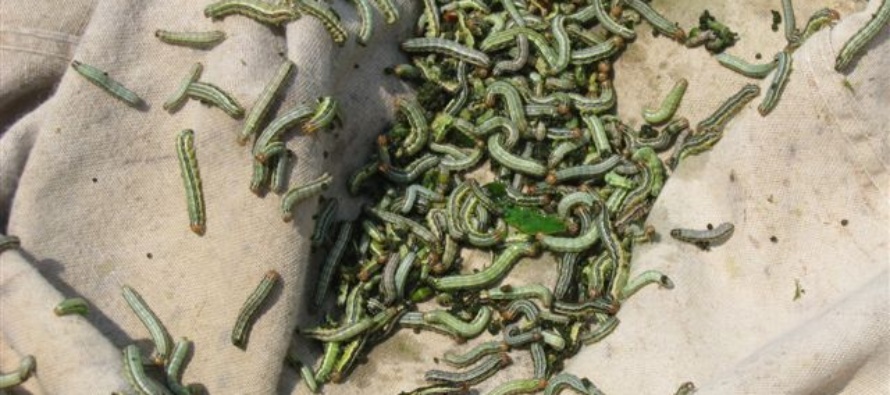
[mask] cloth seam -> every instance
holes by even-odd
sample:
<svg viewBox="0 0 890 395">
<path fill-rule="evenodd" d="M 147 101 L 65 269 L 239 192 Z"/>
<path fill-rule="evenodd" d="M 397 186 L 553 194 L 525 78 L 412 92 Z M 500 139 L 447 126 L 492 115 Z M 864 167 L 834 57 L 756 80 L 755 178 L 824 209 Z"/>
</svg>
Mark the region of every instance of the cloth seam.
<svg viewBox="0 0 890 395">
<path fill-rule="evenodd" d="M 22 27 L 10 29 L 8 28 L 0 29 L 0 34 L 20 35 L 38 38 L 50 41 L 65 42 L 73 44 L 79 43 L 80 37 L 78 36 L 55 31 L 27 28 L 20 28 Z"/>
<path fill-rule="evenodd" d="M 45 56 L 59 59 L 67 61 L 72 57 L 60 54 L 46 51 L 42 51 L 29 48 L 20 47 L 5 45 L 0 45 L 0 51 L 4 51 L 26 53 Z"/>
<path fill-rule="evenodd" d="M 61 59 L 67 61 L 71 59 L 74 51 L 79 43 L 79 37 L 74 35 L 47 30 L 17 27 L 13 28 L 8 28 L 0 29 L 0 50 L 38 55 Z M 50 49 L 58 49 L 57 52 Z"/>
</svg>

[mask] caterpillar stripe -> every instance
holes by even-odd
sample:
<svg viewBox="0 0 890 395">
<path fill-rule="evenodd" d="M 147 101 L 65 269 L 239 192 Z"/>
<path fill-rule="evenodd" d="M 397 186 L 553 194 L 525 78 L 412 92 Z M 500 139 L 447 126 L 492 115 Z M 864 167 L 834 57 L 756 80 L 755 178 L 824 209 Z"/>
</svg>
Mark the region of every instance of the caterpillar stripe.
<svg viewBox="0 0 890 395">
<path fill-rule="evenodd" d="M 176 32 L 159 29 L 155 31 L 155 36 L 162 42 L 173 45 L 184 46 L 200 49 L 208 49 L 212 48 L 226 39 L 226 33 L 218 30 L 195 32 Z"/>
<path fill-rule="evenodd" d="M 249 335 L 259 309 L 270 295 L 275 285 L 280 279 L 280 275 L 274 270 L 269 270 L 258 285 L 244 303 L 240 310 L 231 333 L 231 341 L 234 346 L 244 349 L 247 344 Z"/>
<path fill-rule="evenodd" d="M 82 76 L 95 85 L 101 88 L 116 98 L 124 102 L 134 108 L 140 108 L 145 105 L 144 101 L 135 93 L 110 77 L 107 72 L 101 70 L 95 67 L 73 59 L 71 66 Z"/>
<path fill-rule="evenodd" d="M 206 229 L 206 218 L 202 184 L 194 144 L 194 132 L 189 129 L 185 129 L 177 136 L 176 145 L 176 150 L 181 172 L 181 176 L 185 187 L 190 225 L 190 229 L 195 233 L 199 235 L 203 235 Z"/>
</svg>

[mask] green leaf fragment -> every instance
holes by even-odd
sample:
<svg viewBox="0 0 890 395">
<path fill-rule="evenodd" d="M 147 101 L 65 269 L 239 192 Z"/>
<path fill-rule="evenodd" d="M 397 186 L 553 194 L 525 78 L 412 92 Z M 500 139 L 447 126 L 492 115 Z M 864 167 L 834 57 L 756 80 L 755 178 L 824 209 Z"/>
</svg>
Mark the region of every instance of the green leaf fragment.
<svg viewBox="0 0 890 395">
<path fill-rule="evenodd" d="M 397 123 L 390 131 L 389 134 L 393 140 L 400 141 L 407 137 L 410 132 L 410 128 L 406 124 L 407 121 Z"/>
<path fill-rule="evenodd" d="M 504 220 L 511 226 L 526 234 L 538 234 L 536 233 L 549 234 L 564 232 L 567 226 L 556 216 L 544 214 L 536 210 L 523 207 L 508 207 L 505 211 L 505 216 Z"/>
<path fill-rule="evenodd" d="M 490 197 L 497 203 L 501 204 L 505 204 L 507 196 L 506 190 L 506 186 L 501 182 L 492 182 L 483 186 L 487 191 Z"/>
<path fill-rule="evenodd" d="M 428 189 L 435 189 L 438 179 L 439 175 L 439 171 L 435 168 L 434 168 L 423 174 L 423 178 L 421 184 L 423 186 Z"/>
</svg>

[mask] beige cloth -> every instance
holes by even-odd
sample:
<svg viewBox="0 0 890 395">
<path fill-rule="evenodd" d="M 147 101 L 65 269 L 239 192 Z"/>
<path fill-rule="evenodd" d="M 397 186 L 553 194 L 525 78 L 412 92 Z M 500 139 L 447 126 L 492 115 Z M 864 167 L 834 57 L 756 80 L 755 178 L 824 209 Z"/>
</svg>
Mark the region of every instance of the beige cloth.
<svg viewBox="0 0 890 395">
<path fill-rule="evenodd" d="M 182 380 L 201 383 L 213 394 L 307 393 L 293 370 L 281 364 L 295 326 L 318 322 L 309 306 L 318 259 L 307 251 L 315 201 L 298 206 L 295 225 L 281 222 L 277 196 L 256 197 L 247 189 L 251 168 L 248 150 L 233 143 L 242 123 L 192 101 L 173 116 L 159 108 L 194 61 L 205 63 L 203 79 L 222 86 L 249 108 L 280 63 L 280 52 L 297 64 L 296 77 L 278 111 L 322 95 L 333 95 L 343 103 L 344 127 L 314 138 L 294 138 L 287 143 L 299 158 L 290 181 L 297 184 L 328 170 L 339 182 L 367 159 L 372 140 L 392 116 L 392 98 L 409 89 L 380 70 L 403 59 L 395 44 L 410 34 L 418 3 L 401 0 L 402 20 L 387 28 L 378 18 L 372 43 L 364 49 L 353 42 L 337 49 L 318 21 L 307 17 L 277 31 L 238 16 L 211 23 L 197 2 L 112 1 L 36 2 L 7 0 L 0 3 L 0 119 L 5 130 L 0 141 L 0 217 L 9 233 L 22 238 L 23 251 L 0 254 L 0 370 L 11 370 L 25 353 L 37 356 L 38 372 L 23 387 L 34 394 L 90 394 L 126 390 L 118 350 L 134 342 L 151 350 L 148 334 L 119 295 L 124 283 L 139 291 L 174 337 L 189 337 L 197 347 Z M 833 71 L 834 54 L 870 13 L 853 14 L 851 3 L 797 2 L 798 24 L 819 7 L 835 6 L 845 17 L 841 24 L 812 38 L 794 54 L 794 73 L 777 110 L 764 119 L 753 110 L 760 98 L 736 119 L 714 151 L 684 161 L 669 181 L 650 218 L 662 239 L 635 252 L 634 272 L 659 267 L 678 285 L 673 290 L 645 289 L 625 304 L 619 315 L 622 324 L 605 342 L 588 347 L 566 364 L 569 371 L 589 377 L 607 393 L 672 393 L 681 382 L 693 380 L 704 393 L 885 393 L 888 389 L 888 188 L 890 79 L 885 76 L 890 52 L 885 28 L 847 78 Z M 690 86 L 679 113 L 696 122 L 747 81 L 718 65 L 701 49 L 690 51 L 667 40 L 652 38 L 646 25 L 615 67 L 621 117 L 639 121 L 639 109 L 657 102 L 678 77 L 689 78 Z M 445 350 L 460 347 L 437 335 L 402 331 L 372 352 L 345 384 L 325 387 L 328 394 L 396 393 L 422 384 L 422 375 Z M 743 35 L 731 52 L 751 60 L 757 51 L 767 58 L 784 45 L 782 34 L 769 31 L 769 9 L 779 9 L 778 2 L 731 3 L 655 1 L 654 5 L 685 26 L 691 26 L 705 7 Z M 202 238 L 190 233 L 173 140 L 180 129 L 193 128 L 207 205 L 207 233 Z M 269 268 L 277 270 L 284 279 L 273 304 L 258 320 L 245 352 L 230 345 L 229 334 L 240 305 Z M 139 93 L 152 107 L 143 112 L 130 109 L 69 70 L 71 58 L 98 66 Z M 736 223 L 735 236 L 726 244 L 705 253 L 666 236 L 671 227 L 700 227 L 725 221 Z M 209 52 L 161 45 L 152 35 L 157 28 L 190 30 L 223 29 L 230 38 Z M 55 317 L 50 310 L 62 297 L 83 296 L 94 305 L 89 317 Z M 508 281 L 519 283 L 554 271 L 553 262 L 523 261 Z M 479 388 L 484 392 L 497 382 L 530 375 L 527 353 L 515 352 L 517 363 Z M 354 33 L 358 25 L 352 6 L 339 0 L 332 4 Z M 297 345 L 302 359 L 310 363 L 320 352 L 318 345 L 304 340 Z M 357 201 L 346 200 L 344 219 L 357 214 Z M 345 198 L 341 182 L 327 193 Z M 796 280 L 807 292 L 793 301 Z"/>
</svg>

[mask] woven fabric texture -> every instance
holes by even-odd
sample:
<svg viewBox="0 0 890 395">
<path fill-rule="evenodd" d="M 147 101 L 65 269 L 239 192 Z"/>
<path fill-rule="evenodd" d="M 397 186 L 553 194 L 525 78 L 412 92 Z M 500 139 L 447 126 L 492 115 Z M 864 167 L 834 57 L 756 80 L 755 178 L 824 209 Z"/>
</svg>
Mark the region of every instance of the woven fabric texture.
<svg viewBox="0 0 890 395">
<path fill-rule="evenodd" d="M 289 179 L 292 186 L 329 171 L 336 181 L 325 194 L 341 198 L 341 218 L 355 218 L 364 202 L 345 194 L 345 178 L 368 160 L 374 139 L 394 116 L 394 98 L 411 94 L 409 87 L 382 70 L 406 60 L 397 43 L 410 36 L 421 3 L 398 0 L 402 16 L 396 25 L 384 25 L 378 13 L 373 40 L 364 48 L 352 40 L 338 48 L 318 20 L 306 17 L 277 30 L 238 16 L 214 22 L 202 16 L 205 2 L 115 0 L 45 1 L 6 0 L 0 3 L 0 221 L 4 233 L 21 237 L 23 249 L 0 254 L 0 371 L 13 370 L 23 354 L 37 357 L 38 373 L 21 387 L 33 394 L 93 394 L 128 390 L 119 350 L 133 343 L 152 350 L 149 334 L 121 297 L 121 285 L 130 285 L 142 295 L 174 338 L 187 337 L 196 345 L 182 382 L 203 384 L 212 394 L 308 393 L 297 373 L 282 362 L 297 328 L 319 322 L 310 302 L 321 254 L 309 247 L 317 201 L 299 204 L 293 223 L 282 222 L 278 194 L 254 195 L 248 188 L 252 167 L 249 149 L 234 142 L 243 123 L 192 100 L 173 115 L 160 108 L 194 62 L 204 63 L 203 80 L 221 86 L 249 109 L 286 56 L 297 69 L 274 113 L 329 95 L 341 101 L 342 125 L 330 133 L 290 138 L 287 144 L 297 158 Z M 702 394 L 874 394 L 890 392 L 890 288 L 890 184 L 887 165 L 890 161 L 890 28 L 884 28 L 849 74 L 834 72 L 834 57 L 846 40 L 870 18 L 880 1 L 796 2 L 799 17 L 829 5 L 844 15 L 839 24 L 814 36 L 794 53 L 793 75 L 777 108 L 766 118 L 757 113 L 758 97 L 734 120 L 715 149 L 682 162 L 669 179 L 649 218 L 661 239 L 634 251 L 633 273 L 659 268 L 677 284 L 673 291 L 648 287 L 621 307 L 619 328 L 603 342 L 586 348 L 567 363 L 566 370 L 587 377 L 607 393 L 672 393 L 684 381 L 694 381 Z M 678 78 L 688 78 L 689 88 L 678 113 L 697 123 L 745 83 L 758 83 L 765 91 L 772 77 L 756 82 L 722 68 L 702 49 L 692 50 L 652 34 L 644 23 L 638 38 L 615 65 L 620 117 L 641 124 L 640 109 L 656 104 Z M 325 394 L 396 393 L 423 385 L 423 374 L 444 351 L 467 349 L 438 335 L 403 330 L 373 351 L 344 384 L 325 386 Z M 714 2 L 654 0 L 653 5 L 682 26 L 693 26 L 705 7 L 742 35 L 730 52 L 750 60 L 759 52 L 765 59 L 785 46 L 783 33 L 770 31 L 770 9 L 780 9 L 779 1 Z M 193 129 L 206 203 L 207 232 L 201 237 L 189 231 L 185 197 L 174 145 L 175 136 L 183 129 Z M 231 345 L 230 332 L 242 304 L 269 269 L 279 271 L 283 280 L 251 333 L 246 351 Z M 143 110 L 131 109 L 77 75 L 68 65 L 74 59 L 99 67 L 141 95 L 149 105 Z M 726 244 L 705 251 L 669 238 L 672 227 L 698 228 L 733 221 L 736 233 Z M 166 46 L 154 37 L 154 30 L 224 30 L 229 38 L 211 51 Z M 554 261 L 521 261 L 507 282 L 556 281 Z M 88 316 L 55 317 L 51 309 L 64 297 L 85 297 L 93 308 Z M 531 360 L 524 354 L 510 368 L 478 388 L 483 393 L 502 380 L 530 376 Z M 351 32 L 358 31 L 358 18 L 351 2 L 336 0 L 331 3 Z M 312 362 L 321 354 L 318 345 L 304 340 L 294 346 L 301 359 Z"/>
</svg>

